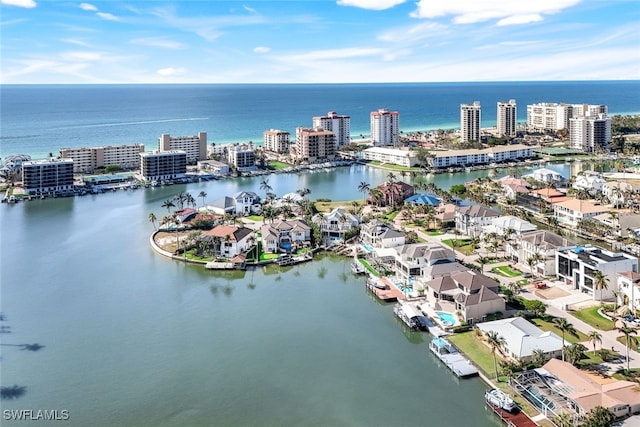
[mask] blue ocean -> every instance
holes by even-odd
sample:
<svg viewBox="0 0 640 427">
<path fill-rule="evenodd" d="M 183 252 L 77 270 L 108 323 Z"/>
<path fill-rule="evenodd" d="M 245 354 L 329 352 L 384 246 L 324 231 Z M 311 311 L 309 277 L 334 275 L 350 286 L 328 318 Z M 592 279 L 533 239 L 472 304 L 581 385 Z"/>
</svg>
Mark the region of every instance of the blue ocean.
<svg viewBox="0 0 640 427">
<path fill-rule="evenodd" d="M 518 121 L 526 122 L 526 105 L 539 102 L 608 104 L 610 114 L 630 114 L 640 112 L 640 81 L 581 81 L 574 82 L 421 83 L 383 84 L 307 84 L 273 85 L 256 84 L 224 85 L 1 85 L 0 157 L 20 153 L 30 154 L 34 158 L 43 158 L 63 147 L 93 146 L 143 142 L 148 150 L 156 148 L 159 134 L 192 135 L 200 131 L 207 131 L 209 142 L 222 143 L 251 141 L 261 143 L 264 129 L 282 129 L 294 133 L 297 126 L 311 127 L 313 117 L 332 111 L 351 116 L 352 137 L 369 135 L 369 112 L 382 108 L 400 112 L 400 127 L 403 132 L 434 129 L 459 128 L 459 104 L 479 100 L 482 105 L 482 127 L 496 126 L 496 102 L 516 99 L 518 106 Z"/>
</svg>

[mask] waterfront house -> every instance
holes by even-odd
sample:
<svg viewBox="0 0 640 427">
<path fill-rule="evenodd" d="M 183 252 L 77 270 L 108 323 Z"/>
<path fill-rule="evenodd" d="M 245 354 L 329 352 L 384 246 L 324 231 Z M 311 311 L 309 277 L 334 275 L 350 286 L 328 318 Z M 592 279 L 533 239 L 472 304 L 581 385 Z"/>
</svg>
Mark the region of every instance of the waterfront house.
<svg viewBox="0 0 640 427">
<path fill-rule="evenodd" d="M 433 196 L 422 194 L 415 194 L 404 200 L 405 204 L 414 205 L 421 205 L 436 206 L 440 203 L 440 199 Z"/>
<path fill-rule="evenodd" d="M 362 224 L 360 230 L 360 239 L 362 243 L 375 248 L 390 248 L 405 245 L 405 234 L 396 230 L 387 224 L 373 218 L 370 222 Z"/>
<path fill-rule="evenodd" d="M 218 225 L 212 229 L 202 233 L 202 238 L 210 238 L 212 242 L 214 255 L 226 258 L 232 258 L 245 252 L 250 246 L 250 242 L 253 232 L 250 228 L 225 225 Z"/>
<path fill-rule="evenodd" d="M 456 260 L 454 251 L 439 244 L 433 243 L 414 243 L 395 248 L 395 266 L 397 272 L 406 278 L 410 276 L 423 276 L 423 270 L 428 267 L 436 264 L 445 263 L 452 263 Z"/>
<path fill-rule="evenodd" d="M 588 192 L 592 195 L 602 192 L 603 187 L 606 182 L 602 175 L 598 173 L 590 171 L 588 171 L 583 174 L 576 177 L 572 185 L 572 188 L 580 190 L 584 190 Z"/>
<path fill-rule="evenodd" d="M 359 225 L 360 221 L 358 217 L 348 212 L 343 207 L 338 207 L 327 213 L 319 213 L 313 216 L 312 221 L 319 226 L 322 236 L 322 241 L 324 245 L 328 245 L 342 241 L 345 239 L 345 235 L 351 231 Z"/>
<path fill-rule="evenodd" d="M 561 355 L 563 344 L 562 338 L 553 332 L 547 331 L 543 331 L 523 317 L 516 317 L 480 323 L 476 326 L 485 334 L 491 332 L 495 332 L 504 339 L 505 342 L 501 350 L 503 354 L 511 359 L 529 361 L 533 357 L 536 350 L 541 350 L 548 357 L 557 357 Z"/>
<path fill-rule="evenodd" d="M 493 233 L 504 240 L 504 248 L 505 257 L 515 260 L 519 257 L 517 251 L 520 245 L 520 237 L 525 233 L 536 230 L 537 226 L 529 222 L 514 216 L 499 216 L 501 217 L 492 218 L 491 223 L 483 228 L 482 238 Z"/>
<path fill-rule="evenodd" d="M 518 246 L 514 248 L 510 253 L 515 253 L 517 258 L 517 263 L 528 270 L 533 270 L 532 273 L 542 276 L 551 276 L 556 274 L 556 262 L 555 253 L 558 248 L 571 246 L 576 243 L 548 230 L 536 230 L 521 234 Z M 533 266 L 528 265 L 530 258 L 533 262 Z"/>
<path fill-rule="evenodd" d="M 294 251 L 298 248 L 310 245 L 311 235 L 311 229 L 305 222 L 298 220 L 277 220 L 272 223 L 266 224 L 261 227 L 261 238 L 263 251 L 273 253 Z"/>
<path fill-rule="evenodd" d="M 446 229 L 446 228 L 455 227 L 455 223 L 456 213 L 457 206 L 452 203 L 447 203 L 449 204 L 439 205 L 435 210 L 435 220 L 439 223 L 441 228 Z"/>
<path fill-rule="evenodd" d="M 596 204 L 587 200 L 583 200 L 572 198 L 571 199 L 561 202 L 553 204 L 553 214 L 560 224 L 567 227 L 576 228 L 581 220 L 590 219 L 598 215 L 609 212 L 609 209 L 605 206 Z"/>
<path fill-rule="evenodd" d="M 458 207 L 456 210 L 455 227 L 461 234 L 471 237 L 479 237 L 483 231 L 483 227 L 491 224 L 492 219 L 499 217 L 499 213 L 492 209 L 483 205 L 473 205 L 471 206 Z"/>
<path fill-rule="evenodd" d="M 212 174 L 216 176 L 225 177 L 229 176 L 230 172 L 229 165 L 225 163 L 219 161 L 213 160 L 203 160 L 197 162 L 198 171 Z"/>
<path fill-rule="evenodd" d="M 562 247 L 556 250 L 556 271 L 557 279 L 569 286 L 591 295 L 594 301 L 610 300 L 616 293 L 617 273 L 629 271 L 638 272 L 638 258 L 621 252 L 615 253 L 593 245 Z M 596 271 L 601 271 L 607 279 L 607 289 L 595 289 L 594 278 Z"/>
<path fill-rule="evenodd" d="M 247 192 L 244 191 L 236 193 L 233 197 L 236 203 L 235 210 L 236 215 L 248 215 L 259 212 L 261 207 L 260 202 L 260 197 L 254 192 Z"/>
<path fill-rule="evenodd" d="M 509 175 L 499 179 L 498 182 L 502 187 L 504 197 L 510 200 L 515 200 L 518 194 L 529 194 L 528 184 L 525 179 L 516 178 Z"/>
<path fill-rule="evenodd" d="M 640 273 L 631 271 L 626 271 L 617 273 L 617 286 L 618 292 L 617 299 L 618 304 L 622 306 L 627 306 L 631 313 L 635 314 L 640 308 Z"/>
<path fill-rule="evenodd" d="M 541 400 L 535 403 L 545 412 L 552 414 L 562 408 L 578 415 L 583 416 L 596 407 L 603 407 L 609 410 L 615 417 L 619 418 L 631 415 L 640 411 L 640 393 L 637 382 L 621 380 L 601 382 L 597 380 L 586 372 L 558 359 L 550 359 L 542 368 L 518 374 L 516 378 L 517 383 L 546 384 L 554 384 L 552 388 L 546 387 L 542 390 L 545 394 Z M 559 406 L 556 402 L 565 402 L 563 406 Z M 530 378 L 533 373 L 535 382 Z"/>
<path fill-rule="evenodd" d="M 609 182 L 605 182 L 602 187 L 602 192 L 612 205 L 619 207 L 625 206 L 626 202 L 630 199 L 632 194 L 640 191 L 640 186 L 623 181 L 611 181 Z"/>
<path fill-rule="evenodd" d="M 378 191 L 378 193 L 371 191 L 372 195 L 367 201 L 378 206 L 398 206 L 406 199 L 413 195 L 414 195 L 414 187 L 402 181 L 391 182 L 384 182 L 374 189 Z M 374 197 L 375 194 L 379 194 L 379 198 Z"/>
<path fill-rule="evenodd" d="M 452 273 L 425 282 L 424 286 L 432 306 L 438 311 L 455 311 L 467 322 L 481 321 L 487 314 L 505 311 L 505 300 L 498 295 L 499 283 L 480 273 L 469 270 Z"/>
<path fill-rule="evenodd" d="M 563 183 L 564 179 L 561 174 L 557 172 L 550 169 L 544 168 L 540 168 L 527 175 L 524 175 L 523 178 L 528 178 L 538 182 L 548 184 L 555 185 L 559 185 Z"/>
<path fill-rule="evenodd" d="M 231 197 L 225 196 L 209 203 L 206 207 L 207 211 L 216 214 L 220 215 L 231 214 L 235 214 L 236 210 L 236 200 Z"/>
</svg>

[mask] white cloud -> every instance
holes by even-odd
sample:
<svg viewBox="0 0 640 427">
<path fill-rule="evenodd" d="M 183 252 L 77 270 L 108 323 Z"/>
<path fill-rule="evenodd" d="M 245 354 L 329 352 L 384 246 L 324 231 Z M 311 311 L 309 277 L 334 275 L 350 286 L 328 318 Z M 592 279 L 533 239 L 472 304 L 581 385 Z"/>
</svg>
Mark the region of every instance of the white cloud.
<svg viewBox="0 0 640 427">
<path fill-rule="evenodd" d="M 460 24 L 468 24 L 496 19 L 500 20 L 498 25 L 508 25 L 521 24 L 540 21 L 545 14 L 553 14 L 577 4 L 583 0 L 538 0 L 534 1 L 516 0 L 450 0 L 438 2 L 427 0 L 419 0 L 417 8 L 410 16 L 417 18 L 434 18 L 451 15 L 455 16 L 453 22 Z"/>
<path fill-rule="evenodd" d="M 405 0 L 337 0 L 337 4 L 341 6 L 350 6 L 364 9 L 373 10 L 385 10 L 396 6 L 405 2 Z"/>
<path fill-rule="evenodd" d="M 95 6 L 91 4 L 87 3 L 81 3 L 79 6 L 82 10 L 89 11 L 97 12 L 98 10 L 99 9 Z"/>
<path fill-rule="evenodd" d="M 176 41 L 170 40 L 163 38 L 140 38 L 136 39 L 133 39 L 129 41 L 130 44 L 146 46 L 153 47 L 157 47 L 169 49 L 181 49 L 185 47 L 182 43 Z"/>
<path fill-rule="evenodd" d="M 90 44 L 81 40 L 73 39 L 61 39 L 62 42 L 66 42 L 67 43 L 85 47 L 90 47 Z"/>
<path fill-rule="evenodd" d="M 257 14 L 258 13 L 256 9 L 250 7 L 245 5 L 243 5 L 244 10 L 245 10 L 253 14 Z"/>
<path fill-rule="evenodd" d="M 157 72 L 158 75 L 166 77 L 181 75 L 186 73 L 187 71 L 185 68 L 181 67 L 176 68 L 172 67 L 168 67 L 166 68 L 158 69 Z"/>
<path fill-rule="evenodd" d="M 391 42 L 403 42 L 403 43 L 420 41 L 435 36 L 442 36 L 443 32 L 448 28 L 444 25 L 433 22 L 425 22 L 409 27 L 403 27 L 391 30 L 388 30 L 379 35 L 377 38 L 382 41 Z"/>
<path fill-rule="evenodd" d="M 117 21 L 120 19 L 114 15 L 110 13 L 102 12 L 96 12 L 96 15 L 105 20 L 113 21 Z"/>
<path fill-rule="evenodd" d="M 252 50 L 256 53 L 267 53 L 271 51 L 271 48 L 262 46 L 257 46 L 259 47 L 256 47 Z"/>
<path fill-rule="evenodd" d="M 0 3 L 5 5 L 21 7 L 26 8 L 35 8 L 37 5 L 35 1 L 33 0 L 1 0 Z"/>
<path fill-rule="evenodd" d="M 309 61 L 317 61 L 343 59 L 355 58 L 359 57 L 378 56 L 384 55 L 388 53 L 386 50 L 378 48 L 362 48 L 354 47 L 352 48 L 332 49 L 307 52 L 308 53 L 286 55 L 279 58 L 287 61 L 297 63 Z"/>
<path fill-rule="evenodd" d="M 80 61 L 84 62 L 87 61 L 99 61 L 103 59 L 103 55 L 99 52 L 83 51 L 71 51 L 69 52 L 63 52 L 59 55 L 63 60 L 75 62 Z"/>
</svg>

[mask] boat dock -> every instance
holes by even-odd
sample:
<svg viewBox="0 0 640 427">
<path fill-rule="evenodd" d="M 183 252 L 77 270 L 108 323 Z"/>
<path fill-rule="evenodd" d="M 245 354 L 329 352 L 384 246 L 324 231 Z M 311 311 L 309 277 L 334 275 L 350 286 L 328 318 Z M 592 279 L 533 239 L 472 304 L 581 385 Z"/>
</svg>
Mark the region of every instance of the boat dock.
<svg viewBox="0 0 640 427">
<path fill-rule="evenodd" d="M 527 416 L 524 412 L 520 411 L 516 414 L 514 414 L 498 407 L 488 402 L 487 401 L 487 405 L 507 426 L 520 427 L 537 427 L 537 424 Z"/>
<path fill-rule="evenodd" d="M 442 337 L 434 337 L 429 346 L 430 350 L 458 377 L 463 378 L 473 376 L 478 374 L 477 368 L 468 360 L 464 356 L 458 352 L 456 348 Z"/>
<path fill-rule="evenodd" d="M 366 282 L 366 285 L 369 290 L 375 294 L 377 298 L 383 301 L 388 302 L 392 302 L 406 299 L 405 294 L 398 289 L 387 279 L 383 277 L 369 277 Z"/>
</svg>

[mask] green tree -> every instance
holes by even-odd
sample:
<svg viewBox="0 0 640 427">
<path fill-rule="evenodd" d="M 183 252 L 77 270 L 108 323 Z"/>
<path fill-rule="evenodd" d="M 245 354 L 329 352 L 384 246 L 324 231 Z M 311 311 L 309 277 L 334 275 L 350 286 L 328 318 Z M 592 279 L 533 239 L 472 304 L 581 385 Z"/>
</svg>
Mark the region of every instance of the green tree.
<svg viewBox="0 0 640 427">
<path fill-rule="evenodd" d="M 366 205 L 366 195 L 369 193 L 370 189 L 371 188 L 369 183 L 363 181 L 359 183 L 358 190 L 358 191 L 362 193 L 363 193 L 364 197 L 363 198 L 363 205 Z"/>
<path fill-rule="evenodd" d="M 495 331 L 488 331 L 486 334 L 486 340 L 491 350 L 493 358 L 494 363 L 495 377 L 498 382 L 499 380 L 496 353 L 497 350 L 501 350 L 506 343 L 505 339 Z"/>
<path fill-rule="evenodd" d="M 563 318 L 554 318 L 554 322 L 558 328 L 561 332 L 563 350 L 562 351 L 562 360 L 565 361 L 565 334 L 567 333 L 578 338 L 578 334 L 575 328 L 567 319 Z"/>
<path fill-rule="evenodd" d="M 200 194 L 199 192 L 198 197 L 202 198 L 202 204 L 204 207 L 205 203 L 205 200 L 207 196 L 207 193 L 204 191 L 200 191 Z"/>
<path fill-rule="evenodd" d="M 263 179 L 260 184 L 260 190 L 261 190 L 265 191 L 265 197 L 267 197 L 267 195 L 270 191 L 271 193 L 272 188 L 269 184 L 269 180 L 267 179 Z"/>
<path fill-rule="evenodd" d="M 593 350 L 595 354 L 596 348 L 596 344 L 600 343 L 601 345 L 602 341 L 602 336 L 598 331 L 594 330 L 593 330 L 588 334 L 589 340 L 593 345 Z"/>
<path fill-rule="evenodd" d="M 567 412 L 561 412 L 561 413 L 554 417 L 553 419 L 553 423 L 558 427 L 574 427 L 575 425 L 570 414 Z"/>
<path fill-rule="evenodd" d="M 627 371 L 629 371 L 629 350 L 631 346 L 637 347 L 638 343 L 638 338 L 634 335 L 637 335 L 637 328 L 631 327 L 625 324 L 622 326 L 615 329 L 624 337 L 624 339 L 626 350 L 626 355 Z"/>
<path fill-rule="evenodd" d="M 602 301 L 602 293 L 604 289 L 608 289 L 608 278 L 599 270 L 597 270 L 594 274 L 593 278 L 594 288 L 596 290 L 600 290 L 600 301 Z"/>
<path fill-rule="evenodd" d="M 175 207 L 175 204 L 170 200 L 165 200 L 161 206 L 162 207 L 167 208 L 168 213 L 171 214 L 171 211 L 170 211 L 172 207 Z"/>
<path fill-rule="evenodd" d="M 152 225 L 153 223 L 154 229 L 157 229 L 156 224 L 157 219 L 156 215 L 152 212 L 153 213 L 150 213 L 148 217 L 150 223 L 151 221 Z"/>
<path fill-rule="evenodd" d="M 615 420 L 615 415 L 607 409 L 601 406 L 597 406 L 589 411 L 586 415 L 581 426 L 584 427 L 610 427 Z"/>
<path fill-rule="evenodd" d="M 547 355 L 543 350 L 539 349 L 535 349 L 532 354 L 532 364 L 537 368 L 539 368 L 543 366 L 549 359 Z"/>
</svg>

